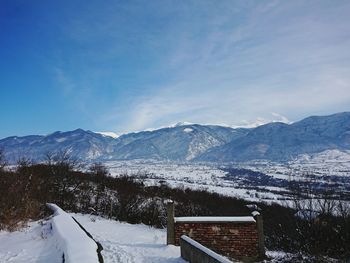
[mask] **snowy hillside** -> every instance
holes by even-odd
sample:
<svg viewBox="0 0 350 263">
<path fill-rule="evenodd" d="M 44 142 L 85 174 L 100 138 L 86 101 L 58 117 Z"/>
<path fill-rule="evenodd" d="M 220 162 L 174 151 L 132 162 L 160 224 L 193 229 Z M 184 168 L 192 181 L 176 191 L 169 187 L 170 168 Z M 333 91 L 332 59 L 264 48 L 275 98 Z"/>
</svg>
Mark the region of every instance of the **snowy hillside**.
<svg viewBox="0 0 350 263">
<path fill-rule="evenodd" d="M 217 146 L 223 145 L 238 137 L 245 135 L 246 131 L 242 130 L 236 131 L 232 128 L 216 126 L 192 124 L 193 125 L 177 125 L 173 127 L 165 128 L 157 130 L 122 135 L 114 142 L 113 153 L 110 157 L 110 159 L 126 160 L 139 159 L 176 160 L 174 161 L 191 160 L 211 148 Z"/>
<path fill-rule="evenodd" d="M 31 136 L 19 137 L 15 136 L 6 138 L 0 141 L 0 146 L 5 152 L 7 160 L 11 162 L 15 162 L 20 158 L 25 157 L 35 161 L 41 161 L 45 159 L 46 154 L 51 153 L 56 153 L 60 151 L 68 151 L 71 155 L 83 160 L 97 159 L 108 154 L 112 151 L 111 144 L 114 139 L 112 137 L 106 136 L 89 131 L 85 131 L 81 129 L 67 132 L 57 132 L 44 136 Z"/>
<path fill-rule="evenodd" d="M 325 116 L 318 116 L 310 117 L 292 124 L 278 123 L 271 123 L 257 127 L 249 132 L 244 137 L 234 140 L 224 146 L 211 149 L 197 158 L 196 159 L 200 161 L 219 161 L 223 162 L 236 161 L 246 161 L 260 159 L 279 161 L 284 161 L 293 159 L 302 154 L 313 154 L 328 150 L 350 150 L 350 112 L 346 112 Z"/>
<path fill-rule="evenodd" d="M 68 132 L 57 132 L 44 136 L 30 136 L 20 137 L 14 136 L 0 140 L 0 149 L 3 149 L 7 158 L 11 162 L 16 162 L 19 158 L 26 157 L 35 161 L 42 161 L 47 153 L 63 151 L 67 151 L 72 155 L 84 161 L 90 161 L 144 159 L 173 160 L 191 160 L 211 148 L 217 146 L 223 145 L 234 139 L 244 135 L 247 131 L 243 129 L 235 130 L 227 127 L 213 126 L 209 125 L 207 126 L 194 124 L 192 125 L 177 125 L 173 127 L 165 128 L 157 130 L 126 134 L 119 136 L 115 134 L 111 133 L 100 132 L 96 133 L 79 129 Z"/>
</svg>

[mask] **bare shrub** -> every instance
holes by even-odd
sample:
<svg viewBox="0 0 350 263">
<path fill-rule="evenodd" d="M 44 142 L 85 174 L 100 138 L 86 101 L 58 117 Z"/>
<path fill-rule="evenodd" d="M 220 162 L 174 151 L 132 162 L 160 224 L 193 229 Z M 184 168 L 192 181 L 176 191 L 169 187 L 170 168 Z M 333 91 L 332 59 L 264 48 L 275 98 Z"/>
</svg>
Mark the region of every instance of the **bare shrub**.
<svg viewBox="0 0 350 263">
<path fill-rule="evenodd" d="M 103 164 L 99 162 L 98 162 L 91 164 L 88 170 L 92 175 L 103 177 L 108 176 L 109 174 L 108 168 Z"/>
<path fill-rule="evenodd" d="M 46 165 L 50 168 L 52 175 L 59 175 L 63 176 L 69 174 L 69 173 L 74 171 L 78 171 L 83 167 L 83 163 L 77 158 L 71 155 L 68 149 L 56 152 L 50 152 L 46 153 L 45 157 L 45 161 Z"/>
<path fill-rule="evenodd" d="M 291 182 L 292 204 L 296 212 L 290 220 L 295 222 L 295 233 L 294 241 L 301 251 L 318 256 L 330 256 L 346 258 L 350 257 L 350 206 L 345 202 L 340 200 L 334 189 L 328 188 L 319 189 L 316 179 L 309 179 L 301 182 L 295 181 Z"/>
</svg>

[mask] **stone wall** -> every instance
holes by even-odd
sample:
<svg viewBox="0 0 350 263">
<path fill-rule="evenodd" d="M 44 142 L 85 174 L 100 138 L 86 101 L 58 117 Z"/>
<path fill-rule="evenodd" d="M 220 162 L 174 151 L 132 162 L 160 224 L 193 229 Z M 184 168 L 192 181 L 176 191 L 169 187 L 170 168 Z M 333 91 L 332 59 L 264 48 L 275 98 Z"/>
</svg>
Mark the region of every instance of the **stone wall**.
<svg viewBox="0 0 350 263">
<path fill-rule="evenodd" d="M 179 245 L 181 236 L 186 235 L 203 245 L 209 248 L 219 254 L 227 257 L 231 259 L 238 259 L 246 261 L 253 261 L 259 258 L 259 239 L 257 225 L 255 221 L 249 222 L 241 222 L 237 221 L 233 222 L 226 222 L 204 221 L 197 222 L 183 221 L 178 222 L 175 217 L 174 233 L 175 231 L 175 245 Z"/>
</svg>

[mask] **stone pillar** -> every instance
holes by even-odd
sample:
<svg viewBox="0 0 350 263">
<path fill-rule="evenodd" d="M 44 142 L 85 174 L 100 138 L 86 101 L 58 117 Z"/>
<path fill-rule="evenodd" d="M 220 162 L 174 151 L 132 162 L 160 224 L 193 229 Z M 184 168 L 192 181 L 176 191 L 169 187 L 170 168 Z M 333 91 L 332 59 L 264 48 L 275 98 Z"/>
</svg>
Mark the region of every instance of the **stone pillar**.
<svg viewBox="0 0 350 263">
<path fill-rule="evenodd" d="M 175 234 L 174 213 L 174 203 L 172 200 L 168 200 L 166 203 L 167 209 L 167 245 L 171 244 L 174 245 L 175 243 Z"/>
<path fill-rule="evenodd" d="M 251 213 L 256 221 L 258 233 L 258 246 L 259 258 L 262 259 L 266 257 L 265 250 L 264 240 L 263 223 L 263 219 L 259 212 L 255 211 Z"/>
</svg>

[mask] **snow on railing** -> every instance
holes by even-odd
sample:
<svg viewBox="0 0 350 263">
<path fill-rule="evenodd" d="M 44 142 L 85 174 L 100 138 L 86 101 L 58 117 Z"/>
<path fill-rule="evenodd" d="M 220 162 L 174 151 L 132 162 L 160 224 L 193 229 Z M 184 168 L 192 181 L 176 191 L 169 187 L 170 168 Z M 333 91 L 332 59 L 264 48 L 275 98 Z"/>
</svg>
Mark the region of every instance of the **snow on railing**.
<svg viewBox="0 0 350 263">
<path fill-rule="evenodd" d="M 49 203 L 46 205 L 54 212 L 54 216 L 52 219 L 52 226 L 53 234 L 56 240 L 59 249 L 62 251 L 65 263 L 99 263 L 99 257 L 97 252 L 98 248 L 97 243 L 84 232 L 84 231 L 71 216 L 55 204 Z"/>
<path fill-rule="evenodd" d="M 186 260 L 190 262 L 208 262 L 229 263 L 233 263 L 230 260 L 220 255 L 208 248 L 202 245 L 196 241 L 185 235 L 182 235 L 180 240 L 181 252 L 181 257 Z"/>
</svg>

